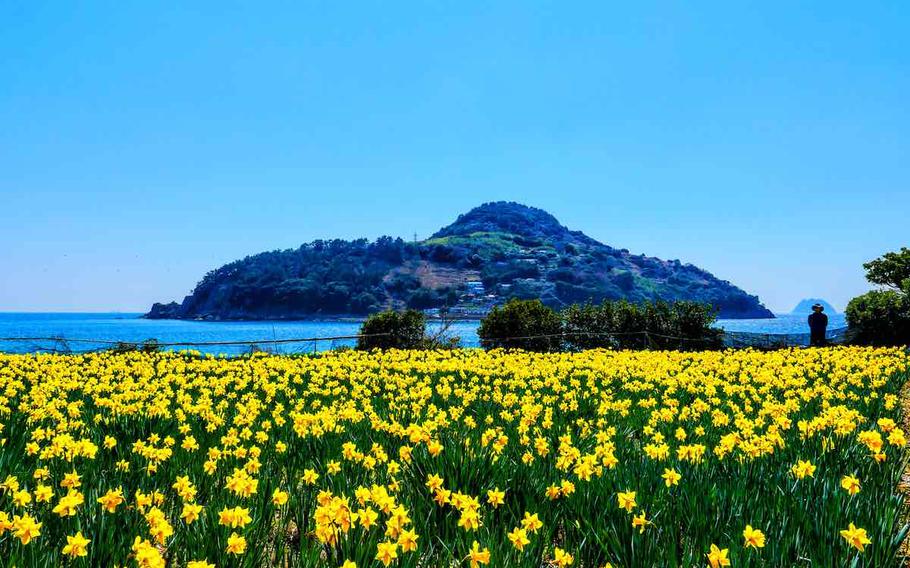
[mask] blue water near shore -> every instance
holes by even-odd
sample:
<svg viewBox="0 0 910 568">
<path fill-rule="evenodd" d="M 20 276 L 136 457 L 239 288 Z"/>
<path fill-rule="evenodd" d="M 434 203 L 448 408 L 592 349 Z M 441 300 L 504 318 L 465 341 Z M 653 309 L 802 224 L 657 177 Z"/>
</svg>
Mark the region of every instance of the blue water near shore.
<svg viewBox="0 0 910 568">
<path fill-rule="evenodd" d="M 72 341 L 92 339 L 109 341 L 140 342 L 150 339 L 163 343 L 218 342 L 236 341 L 256 342 L 260 348 L 283 353 L 319 351 L 356 343 L 352 339 L 312 341 L 302 343 L 276 344 L 269 342 L 287 339 L 357 335 L 360 323 L 352 321 L 301 321 L 207 322 L 175 320 L 143 320 L 139 314 L 119 313 L 0 313 L 0 338 L 29 338 L 50 337 L 70 340 L 68 344 L 52 341 L 0 341 L 0 351 L 22 353 L 65 348 L 80 351 L 102 348 L 104 344 Z M 775 319 L 731 320 L 718 320 L 717 326 L 730 331 L 771 334 L 808 333 L 806 316 L 782 315 Z M 453 322 L 444 334 L 449 337 L 461 337 L 461 346 L 478 347 L 477 322 L 471 321 Z M 217 354 L 239 354 L 249 351 L 249 344 L 200 347 L 179 347 Z M 829 330 L 845 326 L 844 315 L 829 315 Z M 430 333 L 439 331 L 439 323 L 429 323 Z"/>
<path fill-rule="evenodd" d="M 765 334 L 808 334 L 809 332 L 807 320 L 809 313 L 803 315 L 779 314 L 773 319 L 740 319 L 718 320 L 716 325 L 724 330 L 734 332 L 743 332 Z M 828 314 L 829 322 L 827 331 L 846 327 L 846 320 L 844 314 Z"/>
</svg>

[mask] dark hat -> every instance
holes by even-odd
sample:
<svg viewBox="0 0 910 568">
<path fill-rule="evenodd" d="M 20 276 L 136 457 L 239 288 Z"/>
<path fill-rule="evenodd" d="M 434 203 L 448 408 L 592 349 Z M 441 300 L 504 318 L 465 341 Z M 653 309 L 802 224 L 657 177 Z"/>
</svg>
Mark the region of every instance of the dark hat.
<svg viewBox="0 0 910 568">
<path fill-rule="evenodd" d="M 817 309 L 821 311 L 824 311 L 824 307 L 822 304 L 818 303 L 817 303 L 812 306 L 812 308 L 813 310 Z"/>
</svg>

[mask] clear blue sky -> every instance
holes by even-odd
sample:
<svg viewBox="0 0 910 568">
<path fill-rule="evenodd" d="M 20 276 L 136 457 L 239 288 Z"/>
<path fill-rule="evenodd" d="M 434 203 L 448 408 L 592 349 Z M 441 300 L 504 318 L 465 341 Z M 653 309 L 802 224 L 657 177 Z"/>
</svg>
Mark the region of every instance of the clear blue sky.
<svg viewBox="0 0 910 568">
<path fill-rule="evenodd" d="M 320 237 L 426 236 L 473 206 L 490 200 L 515 200 L 549 210 L 565 224 L 617 247 L 697 264 L 761 297 L 772 310 L 789 310 L 802 296 L 823 296 L 839 307 L 866 288 L 860 263 L 910 242 L 910 2 L 718 2 L 714 3 L 496 2 L 244 3 L 225 2 L 4 2 L 0 5 L 0 311 L 143 311 L 154 301 L 181 299 L 207 270 L 252 252 L 289 247 Z"/>
</svg>

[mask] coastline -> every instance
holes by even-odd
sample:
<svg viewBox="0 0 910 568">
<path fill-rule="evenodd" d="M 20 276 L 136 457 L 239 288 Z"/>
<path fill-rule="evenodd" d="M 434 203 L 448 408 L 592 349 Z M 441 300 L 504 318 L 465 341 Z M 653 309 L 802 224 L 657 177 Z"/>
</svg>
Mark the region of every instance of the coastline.
<svg viewBox="0 0 910 568">
<path fill-rule="evenodd" d="M 272 340 L 344 336 L 355 335 L 363 318 L 350 314 L 300 319 L 254 320 L 206 320 L 178 319 L 160 320 L 143 318 L 141 313 L 15 313 L 0 313 L 0 338 L 8 338 L 8 342 L 0 344 L 0 352 L 35 352 L 43 349 L 58 350 L 100 348 L 105 344 L 94 346 L 84 343 L 90 340 L 140 343 L 153 339 L 163 343 L 179 342 L 196 343 L 232 341 L 267 344 Z M 719 319 L 713 326 L 727 332 L 775 336 L 808 334 L 805 318 L 801 315 L 778 314 L 778 318 L 744 319 Z M 477 329 L 480 322 L 475 318 L 443 320 L 436 318 L 427 319 L 428 329 L 447 328 L 452 335 L 461 337 L 463 347 L 478 346 Z M 832 331 L 846 326 L 843 315 L 832 315 L 828 330 Z M 244 352 L 241 348 L 219 347 L 208 351 L 214 354 L 238 354 Z M 327 341 L 314 345 L 320 351 L 346 343 Z M 73 345 L 65 344 L 69 340 L 81 342 Z M 314 348 L 313 344 L 307 344 L 307 350 Z M 39 342 L 34 338 L 46 338 Z"/>
<path fill-rule="evenodd" d="M 147 313 L 138 315 L 138 319 L 162 321 L 177 321 L 222 323 L 239 322 L 280 322 L 284 323 L 295 322 L 338 323 L 359 323 L 365 321 L 370 314 L 366 315 L 343 314 L 337 315 L 323 315 L 312 317 L 301 316 L 254 318 L 256 317 L 241 317 L 229 318 L 217 316 L 193 317 L 155 317 Z M 454 321 L 479 322 L 483 319 L 484 315 L 459 315 L 444 317 L 436 315 L 426 315 L 426 321 Z M 785 314 L 773 314 L 768 317 L 754 317 L 748 314 L 737 316 L 718 316 L 716 320 L 774 320 Z"/>
<path fill-rule="evenodd" d="M 285 323 L 299 322 L 314 323 L 363 323 L 370 315 L 328 315 L 312 317 L 279 317 L 257 318 L 246 317 L 228 318 L 211 316 L 205 317 L 150 317 L 148 313 L 139 315 L 136 319 L 142 319 L 156 321 L 179 321 L 209 323 L 253 322 L 262 323 L 276 322 Z M 484 316 L 453 316 L 444 318 L 427 314 L 426 321 L 453 321 L 480 322 Z"/>
</svg>

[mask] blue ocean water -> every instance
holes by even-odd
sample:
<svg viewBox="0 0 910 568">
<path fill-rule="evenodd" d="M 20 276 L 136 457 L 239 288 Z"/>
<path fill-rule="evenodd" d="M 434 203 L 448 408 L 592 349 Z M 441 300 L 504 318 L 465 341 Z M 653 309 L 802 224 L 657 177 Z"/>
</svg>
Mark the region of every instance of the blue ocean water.
<svg viewBox="0 0 910 568">
<path fill-rule="evenodd" d="M 285 339 L 333 337 L 356 335 L 359 329 L 359 321 L 290 321 L 212 322 L 174 320 L 147 320 L 134 313 L 0 313 L 0 338 L 60 338 L 60 341 L 38 341 L 27 339 L 16 341 L 0 341 L 0 351 L 23 353 L 65 348 L 75 351 L 84 351 L 105 347 L 102 343 L 82 342 L 86 340 L 122 341 L 136 343 L 151 339 L 164 343 L 218 342 L 232 341 L 257 342 L 258 347 L 271 351 L 285 353 L 326 350 L 344 345 L 353 346 L 356 340 L 350 339 L 312 341 L 299 343 L 275 344 L 269 342 Z M 737 320 L 718 320 L 717 326 L 729 331 L 774 334 L 808 333 L 806 316 L 782 315 L 775 319 Z M 480 344 L 476 333 L 477 321 L 453 322 L 443 333 L 448 337 L 460 337 L 462 346 L 475 347 Z M 241 354 L 249 351 L 249 345 L 232 345 L 175 347 L 179 349 L 192 349 L 215 354 Z M 845 326 L 844 315 L 829 315 L 829 330 Z M 439 324 L 431 323 L 428 328 L 431 333 L 439 332 Z"/>
<path fill-rule="evenodd" d="M 768 334 L 808 334 L 809 332 L 807 320 L 809 313 L 799 315 L 779 314 L 773 319 L 740 319 L 718 320 L 716 325 L 726 331 Z M 829 319 L 828 331 L 846 327 L 846 320 L 843 313 L 827 314 Z"/>
<path fill-rule="evenodd" d="M 270 351 L 286 353 L 330 349 L 344 345 L 353 346 L 357 341 L 353 339 L 325 340 L 296 343 L 269 343 L 277 340 L 307 338 L 319 338 L 357 335 L 361 323 L 353 321 L 285 321 L 217 322 L 142 319 L 138 313 L 0 313 L 0 338 L 60 338 L 67 341 L 0 341 L 0 351 L 21 353 L 66 348 L 76 351 L 85 351 L 105 347 L 103 343 L 83 342 L 89 339 L 138 343 L 153 338 L 162 343 L 221 342 L 237 341 L 257 342 L 257 346 Z M 444 331 L 446 336 L 462 337 L 462 346 L 477 346 L 476 322 L 455 322 Z M 175 349 L 192 349 L 215 354 L 241 354 L 249 351 L 250 345 L 199 346 L 175 347 Z M 439 324 L 429 324 L 430 333 L 439 333 Z"/>
</svg>

